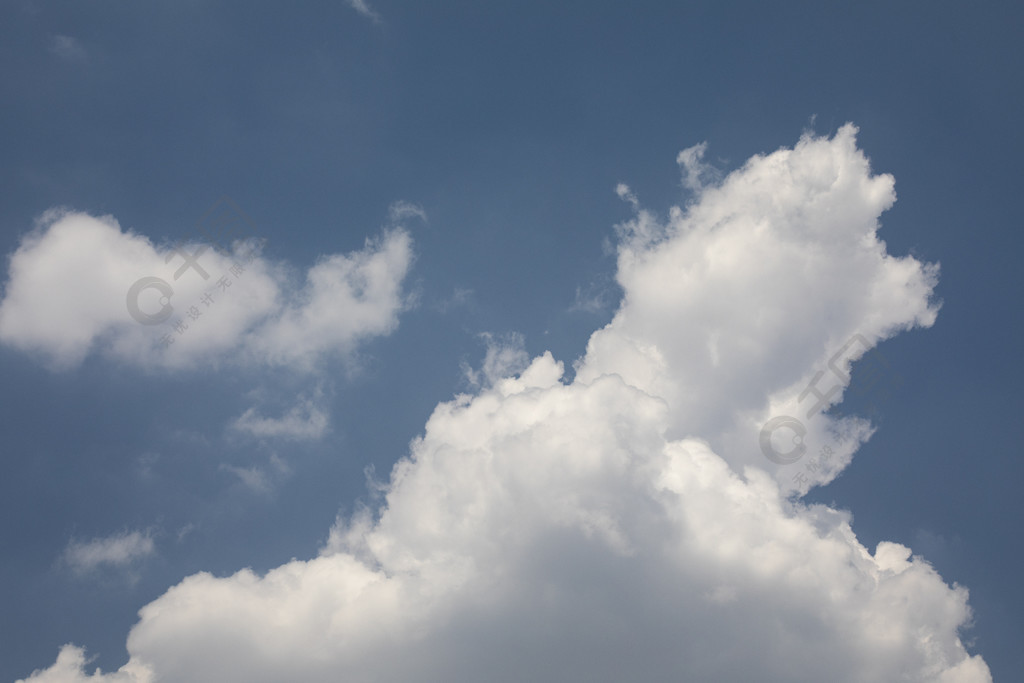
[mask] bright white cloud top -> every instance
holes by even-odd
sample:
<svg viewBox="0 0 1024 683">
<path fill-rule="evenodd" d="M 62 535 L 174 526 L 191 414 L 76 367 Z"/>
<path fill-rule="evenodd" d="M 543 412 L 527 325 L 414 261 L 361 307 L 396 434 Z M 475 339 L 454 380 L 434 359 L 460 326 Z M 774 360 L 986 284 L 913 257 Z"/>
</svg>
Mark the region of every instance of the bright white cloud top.
<svg viewBox="0 0 1024 683">
<path fill-rule="evenodd" d="M 830 481 L 869 432 L 864 422 L 832 420 L 820 412 L 841 399 L 841 390 L 828 396 L 842 374 L 848 377 L 849 363 L 881 340 L 910 327 L 932 325 L 938 308 L 929 298 L 937 280 L 938 265 L 887 255 L 885 242 L 878 240 L 879 216 L 895 202 L 894 179 L 889 175 L 872 175 L 866 158 L 856 147 L 854 126 L 846 125 L 830 140 L 806 136 L 793 148 L 753 158 L 718 184 L 702 187 L 699 179 L 708 175 L 700 165 L 703 144 L 679 154 L 685 181 L 697 194 L 689 207 L 672 209 L 666 224 L 640 209 L 634 220 L 621 227 L 617 278 L 626 294 L 613 322 L 591 337 L 585 358 L 579 363 L 577 381 L 589 382 L 604 374 L 617 374 L 630 385 L 669 402 L 669 435 L 703 437 L 739 472 L 747 465 L 764 466 L 765 459 L 758 445 L 758 430 L 774 415 L 793 415 L 806 424 L 808 445 L 828 445 L 836 451 L 833 460 L 798 487 Z M 819 406 L 814 391 L 800 398 L 809 384 L 829 399 Z M 791 485 L 792 472 L 785 470 L 785 485 Z M 636 203 L 626 187 L 619 190 Z"/>
<path fill-rule="evenodd" d="M 87 673 L 84 652 L 68 644 L 53 666 L 26 679 L 35 682 L 160 683 L 308 681 L 562 681 L 685 680 L 990 682 L 987 664 L 966 651 L 958 633 L 971 621 L 965 588 L 947 585 L 928 563 L 901 545 L 882 542 L 872 552 L 857 541 L 847 512 L 801 504 L 793 494 L 835 476 L 871 427 L 807 411 L 805 389 L 825 367 L 840 377 L 866 346 L 835 355 L 856 334 L 869 346 L 905 328 L 931 325 L 937 310 L 930 300 L 937 269 L 909 257 L 893 258 L 877 238 L 878 218 L 894 201 L 892 177 L 872 174 L 849 125 L 830 138 L 806 136 L 793 148 L 758 157 L 712 186 L 701 185 L 700 148 L 680 156 L 694 199 L 663 222 L 643 210 L 622 229 L 617 276 L 626 294 L 612 323 L 594 334 L 571 382 L 563 380 L 563 365 L 546 353 L 523 365 L 517 347 L 493 350 L 479 391 L 438 405 L 407 458 L 396 464 L 381 507 L 338 522 L 318 558 L 291 562 L 259 577 L 246 569 L 232 576 L 193 575 L 144 608 L 127 641 L 131 659 L 117 674 Z M 804 459 L 782 467 L 765 458 L 757 444 L 762 423 L 779 414 L 799 415 L 807 427 L 806 445 L 836 442 L 835 456 L 812 471 Z M 100 332 L 61 348 L 47 326 L 106 330 L 83 313 L 79 327 L 38 315 L 24 338 L 75 358 Z M 45 236 L 20 251 L 12 281 L 41 274 L 25 265 L 59 258 L 60 250 L 37 252 Z M 125 250 L 139 240 L 89 224 Z M 274 322 L 317 329 L 318 321 L 297 314 Z M 390 237 L 363 257 L 386 259 Z M 30 311 L 14 288 L 13 311 Z M 843 382 L 829 394 L 822 406 L 840 399 Z"/>
</svg>

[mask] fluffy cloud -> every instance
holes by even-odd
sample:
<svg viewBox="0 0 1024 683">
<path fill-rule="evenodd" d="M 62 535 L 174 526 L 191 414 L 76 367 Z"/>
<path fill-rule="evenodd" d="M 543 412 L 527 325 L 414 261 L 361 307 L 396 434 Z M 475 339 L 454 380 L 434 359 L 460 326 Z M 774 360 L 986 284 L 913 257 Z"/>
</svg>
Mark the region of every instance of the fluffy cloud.
<svg viewBox="0 0 1024 683">
<path fill-rule="evenodd" d="M 98 668 L 91 674 L 85 673 L 88 662 L 83 649 L 69 644 L 62 647 L 55 663 L 45 670 L 34 671 L 29 680 L 38 683 L 134 683 L 138 681 L 147 680 L 148 672 L 138 669 L 134 664 L 130 663 L 121 669 L 120 673 L 105 674 Z"/>
<path fill-rule="evenodd" d="M 247 569 L 228 577 L 193 575 L 144 608 L 128 638 L 129 662 L 119 673 L 85 676 L 82 650 L 67 645 L 52 668 L 33 674 L 28 681 L 166 682 L 582 680 L 936 681 L 966 683 L 992 680 L 983 660 L 966 652 L 958 633 L 971 620 L 965 588 L 947 585 L 928 563 L 894 542 L 867 549 L 852 534 L 849 513 L 798 501 L 790 470 L 760 453 L 758 423 L 780 410 L 803 409 L 809 435 L 850 436 L 828 466 L 838 470 L 870 429 L 865 423 L 834 423 L 793 403 L 820 369 L 830 369 L 839 386 L 825 402 L 839 400 L 852 360 L 885 336 L 910 326 L 930 324 L 936 312 L 929 302 L 935 268 L 888 255 L 876 235 L 878 215 L 893 202 L 891 177 L 872 175 L 848 125 L 832 139 L 805 137 L 793 148 L 755 159 L 711 187 L 694 175 L 695 200 L 660 223 L 642 210 L 623 230 L 618 277 L 625 294 L 615 320 L 593 336 L 572 382 L 563 379 L 563 365 L 546 352 L 522 368 L 515 344 L 497 345 L 480 373 L 488 382 L 477 392 L 438 405 L 407 458 L 395 465 L 383 505 L 338 521 L 318 558 L 292 561 L 260 577 Z M 864 341 L 837 354 L 856 333 Z"/>
<path fill-rule="evenodd" d="M 703 145 L 678 155 L 685 179 L 698 192 L 690 207 L 672 209 L 666 222 L 638 207 L 636 218 L 621 227 L 617 278 L 625 294 L 614 321 L 591 337 L 585 357 L 579 362 L 577 380 L 587 382 L 607 373 L 617 373 L 629 384 L 666 400 L 672 408 L 669 435 L 705 438 L 740 473 L 746 465 L 766 465 L 759 443 L 759 430 L 772 416 L 796 416 L 807 431 L 806 446 L 834 450 L 833 464 L 807 473 L 807 482 L 791 482 L 804 462 L 776 471 L 783 485 L 802 489 L 831 480 L 870 431 L 862 421 L 835 421 L 821 412 L 841 399 L 851 363 L 884 339 L 912 326 L 931 326 L 938 310 L 931 298 L 939 267 L 908 257 L 892 257 L 878 236 L 879 216 L 895 202 L 892 176 L 871 174 L 867 158 L 855 147 L 855 128 L 847 124 L 831 140 L 806 136 L 793 148 L 755 157 L 717 184 L 704 186 L 701 179 L 715 174 L 700 168 Z M 830 397 L 819 406 L 814 391 Z M 619 193 L 629 199 L 633 193 L 620 186 Z"/>
<path fill-rule="evenodd" d="M 9 275 L 0 309 L 0 342 L 43 355 L 56 368 L 76 365 L 93 352 L 145 367 L 180 368 L 229 362 L 282 364 L 309 370 L 326 354 L 350 355 L 365 338 L 392 332 L 407 301 L 401 285 L 413 259 L 409 233 L 394 226 L 356 252 L 326 256 L 308 270 L 304 283 L 295 282 L 284 267 L 262 258 L 257 239 L 236 240 L 217 249 L 204 242 L 157 247 L 145 237 L 121 229 L 115 219 L 55 210 L 45 215 L 10 258 Z"/>
</svg>

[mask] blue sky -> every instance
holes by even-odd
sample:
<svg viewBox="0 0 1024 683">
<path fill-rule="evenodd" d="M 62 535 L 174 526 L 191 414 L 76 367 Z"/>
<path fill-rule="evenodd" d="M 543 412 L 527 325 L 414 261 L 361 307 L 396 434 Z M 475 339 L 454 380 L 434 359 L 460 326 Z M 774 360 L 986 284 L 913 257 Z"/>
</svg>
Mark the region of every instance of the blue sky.
<svg viewBox="0 0 1024 683">
<path fill-rule="evenodd" d="M 777 517 L 811 523 L 815 503 L 850 512 L 856 541 L 875 555 L 870 571 L 892 573 L 930 616 L 967 587 L 974 626 L 958 632 L 976 668 L 956 680 L 983 680 L 981 657 L 996 681 L 1023 670 L 1017 507 L 1022 431 L 1018 206 L 1021 88 L 1020 10 L 1006 2 L 970 7 L 949 3 L 566 3 L 177 3 L 166 7 L 25 0 L 0 8 L 0 173 L 4 298 L 0 306 L 0 429 L 5 476 L 0 479 L 0 679 L 14 681 L 51 666 L 66 643 L 83 648 L 95 667 L 144 681 L 143 664 L 172 680 L 250 680 L 208 615 L 180 622 L 226 654 L 195 657 L 196 670 L 172 669 L 173 653 L 191 642 L 174 629 L 171 597 L 247 585 L 239 570 L 304 572 L 346 556 L 445 600 L 406 605 L 425 621 L 358 631 L 372 654 L 385 641 L 441 678 L 515 669 L 504 650 L 533 652 L 537 668 L 517 673 L 552 680 L 608 645 L 588 624 L 596 610 L 551 567 L 582 567 L 645 642 L 638 670 L 652 680 L 678 670 L 654 633 L 669 624 L 695 644 L 683 613 L 706 614 L 720 630 L 701 648 L 781 680 L 815 680 L 811 662 L 825 662 L 834 680 L 855 680 L 857 655 L 828 640 L 800 647 L 788 672 L 770 647 L 737 660 L 734 648 L 786 605 L 793 619 L 779 621 L 799 643 L 816 595 L 750 569 L 764 560 L 731 504 L 676 488 L 684 528 L 710 509 L 742 550 L 733 585 L 712 586 L 687 573 L 656 601 L 679 609 L 659 622 L 631 609 L 655 598 L 629 589 L 632 581 L 657 587 L 675 564 L 647 559 L 646 498 L 614 477 L 563 481 L 555 463 L 581 462 L 545 423 L 528 423 L 548 461 L 516 460 L 497 414 L 516 424 L 525 391 L 568 433 L 605 434 L 596 424 L 631 425 L 612 439 L 639 460 L 653 434 L 688 453 L 719 482 L 742 482 L 770 500 L 804 502 Z M 791 491 L 794 473 L 746 451 L 758 438 L 740 427 L 778 413 L 853 333 L 866 335 L 884 361 L 881 380 L 860 360 L 842 402 L 814 418 L 813 433 L 858 432 L 843 416 L 869 416 L 876 430 L 841 468 L 807 491 Z M 476 533 L 545 540 L 492 555 L 420 528 L 443 499 L 453 520 L 475 515 L 461 495 L 516 481 L 523 519 L 560 520 L 576 487 L 604 503 L 557 526 L 565 556 L 551 550 L 547 521 L 513 526 L 494 502 Z M 263 239 L 261 252 L 209 308 L 199 301 L 209 283 L 163 259 L 180 240 L 192 240 L 212 208 Z M 176 283 L 175 302 L 207 311 L 171 350 L 153 346 L 160 333 L 129 318 L 123 292 L 145 274 Z M 374 667 L 346 653 L 321 672 L 298 649 L 264 667 L 310 680 L 356 679 Z M 509 609 L 542 585 L 560 597 L 543 648 L 516 629 L 537 614 Z M 810 193 L 835 168 L 860 183 L 821 213 L 771 185 Z M 841 250 L 847 215 L 881 223 L 882 255 Z M 433 662 L 403 629 L 416 627 L 454 661 L 472 642 L 480 655 L 456 673 Z M 880 660 L 918 681 L 931 661 L 888 644 Z M 511 582 L 482 588 L 474 571 L 429 564 L 439 548 Z M 764 243 L 741 230 L 762 220 L 798 225 L 804 216 L 826 217 Z M 228 274 L 250 243 L 201 256 L 215 279 Z M 659 351 L 667 367 L 662 376 L 621 351 L 624 338 Z M 362 603 L 337 609 L 338 623 L 393 623 Z M 715 552 L 677 540 L 697 565 L 728 574 Z M 748 158 L 792 149 L 781 171 L 748 165 Z M 474 401 L 449 424 L 437 416 L 458 393 Z M 46 680 L 115 680 L 84 677 L 71 657 Z M 690 165 L 700 181 L 688 186 L 678 153 L 708 143 Z M 402 479 L 391 474 L 417 438 L 415 467 Z M 879 542 L 901 543 L 922 559 L 906 570 L 897 550 Z M 794 204 L 762 209 L 755 186 Z M 502 466 L 468 479 L 485 451 Z M 843 588 L 856 583 L 824 568 L 818 580 Z M 715 373 L 692 350 L 697 340 L 713 352 Z M 737 228 L 700 227 L 717 211 Z M 696 272 L 699 297 L 674 289 Z M 888 203 L 881 174 L 892 174 L 897 201 Z M 766 312 L 789 326 L 751 327 Z M 772 499 L 751 468 L 782 488 Z M 954 622 L 906 624 L 957 633 Z M 333 568 L 343 585 L 364 570 Z M 380 680 L 403 680 L 402 671 L 381 666 Z M 370 531 L 361 542 L 359 510 L 368 510 Z M 494 434 L 468 447 L 479 424 Z M 553 381 L 545 351 L 566 373 Z M 241 634 L 237 652 L 263 641 Z M 185 579 L 207 571 L 223 583 Z M 855 613 L 864 625 L 884 613 Z M 431 576 L 463 578 L 459 588 Z M 937 283 L 923 273 L 938 262 Z"/>
</svg>

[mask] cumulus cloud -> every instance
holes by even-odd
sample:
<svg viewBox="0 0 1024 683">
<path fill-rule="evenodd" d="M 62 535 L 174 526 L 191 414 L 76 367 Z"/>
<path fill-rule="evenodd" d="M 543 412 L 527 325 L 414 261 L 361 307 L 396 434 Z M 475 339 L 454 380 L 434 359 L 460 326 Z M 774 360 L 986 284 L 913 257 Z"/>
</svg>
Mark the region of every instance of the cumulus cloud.
<svg viewBox="0 0 1024 683">
<path fill-rule="evenodd" d="M 338 520 L 318 557 L 290 562 L 261 576 L 246 569 L 223 579 L 203 573 L 189 577 L 143 609 L 128 638 L 129 662 L 120 672 L 85 678 L 82 652 L 68 645 L 54 666 L 27 679 L 113 682 L 310 681 L 728 680 L 873 682 L 890 681 L 991 682 L 985 661 L 965 650 L 959 631 L 971 622 L 966 588 L 947 585 L 930 565 L 900 544 L 884 542 L 869 550 L 854 537 L 848 512 L 801 502 L 789 470 L 760 453 L 758 425 L 777 411 L 803 409 L 798 396 L 821 368 L 828 368 L 840 386 L 824 403 L 839 401 L 853 359 L 868 352 L 859 346 L 836 354 L 855 333 L 871 345 L 905 327 L 930 324 L 936 312 L 929 300 L 936 270 L 912 259 L 890 257 L 876 235 L 879 215 L 893 202 L 892 178 L 873 175 L 849 125 L 830 138 L 803 137 L 795 147 L 756 157 L 719 183 L 701 187 L 688 209 L 674 209 L 664 224 L 642 210 L 622 230 L 617 277 L 625 295 L 613 322 L 594 334 L 571 382 L 549 352 L 524 363 L 515 343 L 497 347 L 479 390 L 438 405 L 406 458 L 395 464 L 382 505 Z M 849 437 L 828 466 L 839 470 L 870 427 L 805 413 L 809 443 L 816 430 Z"/>
<path fill-rule="evenodd" d="M 101 569 L 108 568 L 124 569 L 155 553 L 155 544 L 149 533 L 138 531 L 129 532 L 125 531 L 108 537 L 96 538 L 89 541 L 72 540 L 64 551 L 62 559 L 66 565 L 78 574 L 89 574 Z"/>
<path fill-rule="evenodd" d="M 401 227 L 391 226 L 357 252 L 325 256 L 308 271 L 303 282 L 295 282 L 284 266 L 261 256 L 261 241 L 251 238 L 220 245 L 203 242 L 157 246 L 145 237 L 122 229 L 112 217 L 54 210 L 44 215 L 10 258 L 8 279 L 0 306 L 0 342 L 40 355 L 55 367 L 70 368 L 92 352 L 147 368 L 182 368 L 230 362 L 278 364 L 310 371 L 326 355 L 350 356 L 364 339 L 393 332 L 408 301 L 401 285 L 412 262 L 412 238 Z"/>
<path fill-rule="evenodd" d="M 592 336 L 577 369 L 581 382 L 616 372 L 629 384 L 667 401 L 673 407 L 669 435 L 706 438 L 737 471 L 767 462 L 759 446 L 759 430 L 771 418 L 784 415 L 798 418 L 808 432 L 805 439 L 809 451 L 832 450 L 831 463 L 806 474 L 806 482 L 792 480 L 808 463 L 795 463 L 776 472 L 784 486 L 802 489 L 831 480 L 871 430 L 862 421 L 830 419 L 821 412 L 841 400 L 852 361 L 863 356 L 880 341 L 910 327 L 932 325 L 938 309 L 931 297 L 939 266 L 889 254 L 878 234 L 880 215 L 896 201 L 892 176 L 871 174 L 867 158 L 856 147 L 854 126 L 846 125 L 831 140 L 805 135 L 794 148 L 755 157 L 720 182 L 700 189 L 689 208 L 673 208 L 664 223 L 642 208 L 620 230 L 617 279 L 625 294 L 612 323 Z M 690 177 L 699 154 L 679 155 L 685 177 Z M 817 393 L 829 397 L 818 406 Z"/>
</svg>

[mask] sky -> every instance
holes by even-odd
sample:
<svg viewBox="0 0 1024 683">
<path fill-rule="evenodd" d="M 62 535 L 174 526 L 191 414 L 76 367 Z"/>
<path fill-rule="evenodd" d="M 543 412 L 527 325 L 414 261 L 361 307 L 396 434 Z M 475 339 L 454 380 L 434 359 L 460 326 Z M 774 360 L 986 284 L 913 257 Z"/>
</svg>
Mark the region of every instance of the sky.
<svg viewBox="0 0 1024 683">
<path fill-rule="evenodd" d="M 1023 429 L 1018 197 L 1023 10 L 1011 3 L 495 2 L 179 2 L 166 5 L 14 0 L 0 4 L 0 459 L 0 680 L 45 683 L 520 680 L 1011 681 L 1024 669 L 1019 498 Z"/>
</svg>

